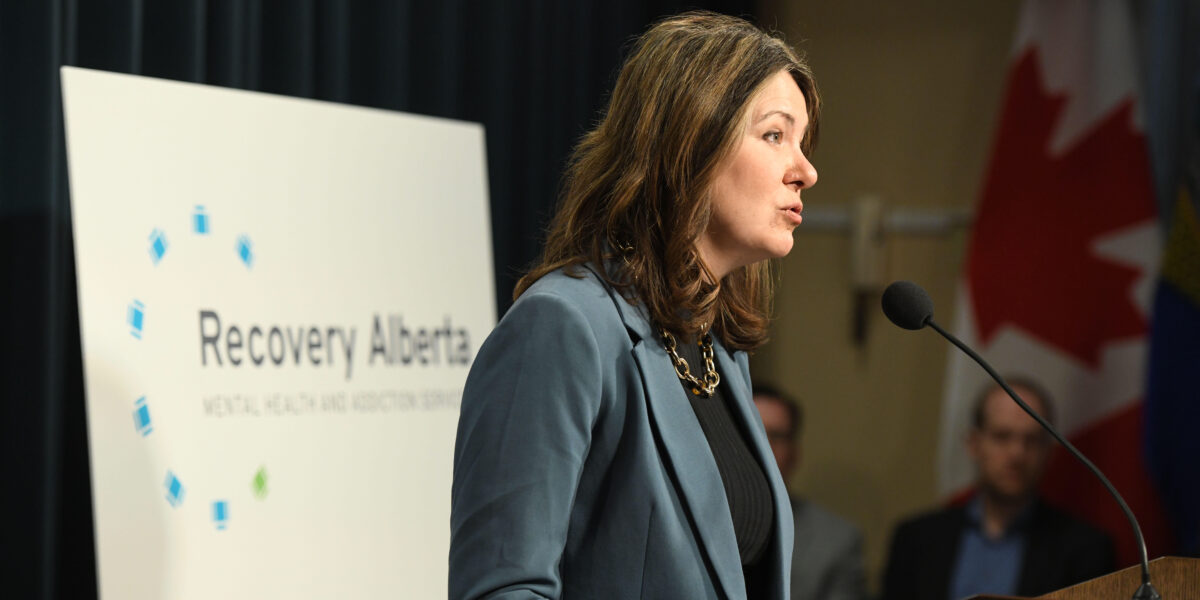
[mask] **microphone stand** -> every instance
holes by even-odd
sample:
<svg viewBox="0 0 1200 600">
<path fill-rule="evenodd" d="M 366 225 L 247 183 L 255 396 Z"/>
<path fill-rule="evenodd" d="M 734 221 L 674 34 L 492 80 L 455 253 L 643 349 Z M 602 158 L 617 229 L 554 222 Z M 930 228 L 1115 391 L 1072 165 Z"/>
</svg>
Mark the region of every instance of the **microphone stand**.
<svg viewBox="0 0 1200 600">
<path fill-rule="evenodd" d="M 1161 600 L 1161 596 L 1151 583 L 1148 562 L 1148 553 L 1142 532 L 1138 523 L 1124 499 L 1107 478 L 1097 467 L 1068 441 L 1052 426 L 1026 404 L 1019 396 L 985 360 L 964 343 L 938 325 L 930 316 L 923 321 L 982 366 L 985 370 L 1023 410 L 1031 416 L 1073 455 L 1085 465 L 1102 483 L 1116 500 L 1133 529 L 1140 552 L 1142 583 L 1133 596 L 1131 600 Z"/>
</svg>

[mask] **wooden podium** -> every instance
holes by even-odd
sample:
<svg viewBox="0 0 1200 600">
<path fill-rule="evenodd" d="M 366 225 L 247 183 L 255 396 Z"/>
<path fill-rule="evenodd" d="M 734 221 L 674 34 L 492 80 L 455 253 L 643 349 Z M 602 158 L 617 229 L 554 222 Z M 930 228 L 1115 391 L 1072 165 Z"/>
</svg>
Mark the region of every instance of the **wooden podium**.
<svg viewBox="0 0 1200 600">
<path fill-rule="evenodd" d="M 1173 557 L 1162 557 L 1149 562 L 1151 582 L 1164 600 L 1191 600 L 1200 599 L 1200 559 Z M 1141 584 L 1141 568 L 1140 564 L 1035 598 L 1054 600 L 1130 600 Z M 967 600 L 1028 600 L 1022 597 L 987 595 L 976 595 Z"/>
</svg>

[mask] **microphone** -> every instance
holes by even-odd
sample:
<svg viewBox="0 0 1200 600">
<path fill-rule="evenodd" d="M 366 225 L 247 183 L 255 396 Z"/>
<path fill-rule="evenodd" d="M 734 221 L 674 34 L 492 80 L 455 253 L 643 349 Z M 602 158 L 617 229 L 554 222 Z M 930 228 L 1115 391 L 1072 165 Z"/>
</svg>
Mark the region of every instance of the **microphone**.
<svg viewBox="0 0 1200 600">
<path fill-rule="evenodd" d="M 1133 529 L 1140 551 L 1142 583 L 1131 600 L 1161 600 L 1161 596 L 1151 584 L 1146 545 L 1138 522 L 1123 498 L 1103 473 L 1050 424 L 1027 405 L 1019 396 L 985 360 L 955 336 L 946 331 L 933 320 L 933 303 L 924 289 L 910 281 L 895 281 L 887 287 L 882 296 L 882 309 L 888 319 L 901 328 L 918 331 L 928 325 L 978 363 L 1008 394 L 1015 402 L 1097 477 L 1116 500 Z"/>
</svg>

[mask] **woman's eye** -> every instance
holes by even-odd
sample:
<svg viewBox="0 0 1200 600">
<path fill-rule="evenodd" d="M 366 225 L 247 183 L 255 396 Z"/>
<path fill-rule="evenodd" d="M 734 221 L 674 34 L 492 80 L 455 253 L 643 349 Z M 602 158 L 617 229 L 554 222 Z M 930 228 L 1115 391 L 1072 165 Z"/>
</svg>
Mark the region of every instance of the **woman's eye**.
<svg viewBox="0 0 1200 600">
<path fill-rule="evenodd" d="M 780 143 L 782 139 L 782 132 L 778 131 L 772 131 L 764 134 L 763 139 L 769 142 L 774 143 Z"/>
</svg>

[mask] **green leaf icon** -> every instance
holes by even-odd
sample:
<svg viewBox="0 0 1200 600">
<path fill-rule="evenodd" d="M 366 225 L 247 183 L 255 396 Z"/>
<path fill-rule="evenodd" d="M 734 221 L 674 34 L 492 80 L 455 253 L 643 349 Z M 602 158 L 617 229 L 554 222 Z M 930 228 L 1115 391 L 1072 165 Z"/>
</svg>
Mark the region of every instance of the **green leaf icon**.
<svg viewBox="0 0 1200 600">
<path fill-rule="evenodd" d="M 260 467 L 260 468 L 255 475 L 252 482 L 252 490 L 255 497 L 260 500 L 264 500 L 268 492 L 267 485 L 267 473 L 265 467 Z"/>
</svg>

